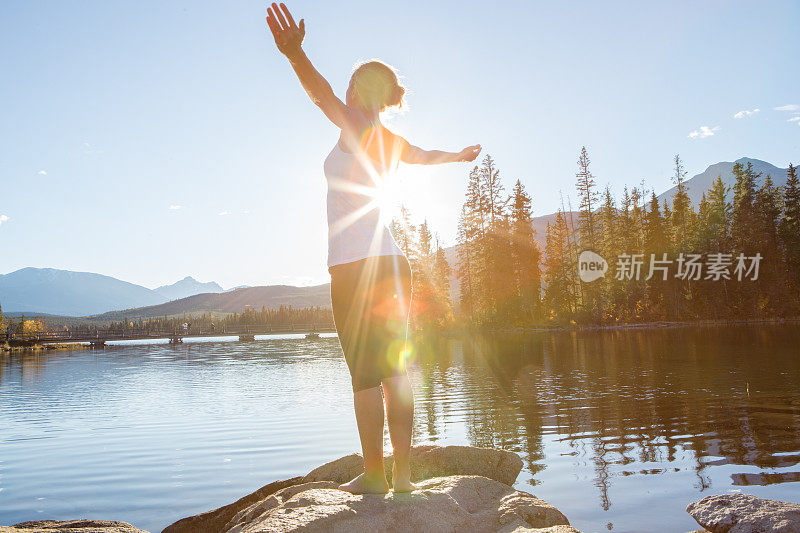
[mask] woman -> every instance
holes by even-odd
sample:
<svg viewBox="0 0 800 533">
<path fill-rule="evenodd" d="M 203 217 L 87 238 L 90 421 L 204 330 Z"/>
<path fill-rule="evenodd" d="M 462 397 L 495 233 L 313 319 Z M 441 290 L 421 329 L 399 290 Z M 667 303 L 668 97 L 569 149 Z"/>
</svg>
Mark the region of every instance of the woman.
<svg viewBox="0 0 800 533">
<path fill-rule="evenodd" d="M 392 489 L 396 492 L 410 492 L 416 488 L 411 482 L 409 459 L 414 409 L 413 392 L 405 370 L 405 345 L 411 293 L 411 271 L 407 260 L 381 222 L 376 192 L 381 180 L 401 162 L 415 164 L 434 164 L 475 160 L 481 150 L 478 144 L 456 153 L 422 150 L 386 129 L 380 122 L 380 113 L 388 108 L 401 105 L 404 92 L 392 68 L 375 60 L 359 66 L 353 73 L 344 103 L 337 97 L 328 83 L 311 64 L 301 47 L 305 32 L 304 19 L 297 25 L 286 6 L 273 3 L 268 10 L 267 22 L 279 51 L 286 56 L 309 97 L 341 131 L 338 142 L 326 159 L 324 167 L 328 188 L 327 202 L 329 234 L 328 266 L 331 277 L 331 294 L 334 319 L 340 342 L 351 377 L 356 418 L 364 460 L 364 473 L 338 488 L 354 493 L 387 493 L 389 488 L 384 471 L 383 456 L 384 399 L 393 452 Z"/>
</svg>

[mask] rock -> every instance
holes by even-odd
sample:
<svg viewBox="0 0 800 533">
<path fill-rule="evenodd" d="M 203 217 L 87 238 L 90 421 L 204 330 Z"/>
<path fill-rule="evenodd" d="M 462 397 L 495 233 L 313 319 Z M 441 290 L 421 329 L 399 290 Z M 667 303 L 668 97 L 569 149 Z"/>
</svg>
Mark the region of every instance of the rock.
<svg viewBox="0 0 800 533">
<path fill-rule="evenodd" d="M 503 450 L 452 445 L 448 446 L 422 445 L 412 447 L 410 459 L 412 482 L 430 478 L 457 475 L 472 475 L 486 477 L 507 485 L 513 485 L 523 465 L 522 459 L 515 453 Z M 318 467 L 304 477 L 304 482 L 321 481 L 347 482 L 363 472 L 363 460 L 361 454 L 351 454 Z M 391 482 L 392 455 L 384 458 L 387 478 Z"/>
<path fill-rule="evenodd" d="M 575 533 L 565 516 L 551 505 L 527 493 L 515 490 L 506 484 L 481 476 L 458 475 L 424 480 L 418 483 L 420 490 L 411 493 L 379 495 L 354 495 L 337 489 L 338 482 L 326 481 L 307 482 L 282 489 L 238 513 L 221 531 L 225 533 L 274 533 L 301 530 L 305 532 L 412 531 L 441 532 L 526 532 Z"/>
<path fill-rule="evenodd" d="M 262 487 L 256 491 L 232 503 L 214 510 L 182 519 L 166 527 L 161 533 L 192 533 L 221 531 L 226 524 L 240 511 L 263 499 L 277 491 L 303 482 L 303 476 L 276 481 Z"/>
<path fill-rule="evenodd" d="M 49 520 L 30 521 L 19 523 L 12 526 L 0 526 L 0 533 L 148 533 L 147 531 L 139 529 L 126 522 L 82 519 L 78 520 L 61 521 Z"/>
<path fill-rule="evenodd" d="M 750 495 L 738 493 L 708 496 L 687 506 L 686 511 L 704 528 L 715 533 L 755 533 L 759 532 L 800 533 L 800 505 L 796 503 L 790 503 L 760 498 Z"/>
<path fill-rule="evenodd" d="M 362 457 L 358 454 L 352 454 L 322 465 L 305 476 L 274 482 L 233 503 L 209 512 L 183 519 L 167 527 L 162 533 L 203 533 L 213 531 L 289 531 L 296 528 L 340 531 L 377 530 L 472 531 L 538 531 L 554 533 L 574 532 L 564 515 L 545 502 L 509 486 L 514 483 L 523 465 L 519 455 L 508 451 L 462 446 L 440 446 L 424 445 L 412 447 L 411 456 L 412 479 L 422 490 L 407 494 L 370 495 L 356 496 L 336 489 L 339 484 L 350 480 L 363 471 Z M 388 480 L 391 472 L 392 455 L 385 458 Z"/>
</svg>

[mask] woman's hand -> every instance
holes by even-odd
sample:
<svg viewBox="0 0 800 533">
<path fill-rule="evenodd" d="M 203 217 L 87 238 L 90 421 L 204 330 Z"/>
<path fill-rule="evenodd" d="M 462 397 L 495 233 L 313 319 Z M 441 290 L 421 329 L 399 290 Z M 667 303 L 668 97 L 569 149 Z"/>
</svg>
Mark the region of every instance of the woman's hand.
<svg viewBox="0 0 800 533">
<path fill-rule="evenodd" d="M 413 164 L 429 165 L 462 162 L 470 162 L 475 160 L 481 151 L 481 145 L 475 145 L 468 147 L 457 153 L 437 150 L 425 150 L 410 144 L 403 140 L 406 146 L 401 152 L 400 158 L 404 163 Z"/>
<path fill-rule="evenodd" d="M 290 57 L 300 51 L 305 32 L 304 20 L 302 18 L 298 27 L 285 4 L 281 3 L 279 7 L 276 3 L 272 3 L 271 7 L 268 8 L 267 23 L 273 35 L 277 47 L 281 53 L 288 57 Z"/>
<path fill-rule="evenodd" d="M 462 162 L 472 162 L 477 158 L 480 153 L 482 149 L 480 145 L 474 145 L 463 149 L 457 156 L 457 161 Z"/>
</svg>

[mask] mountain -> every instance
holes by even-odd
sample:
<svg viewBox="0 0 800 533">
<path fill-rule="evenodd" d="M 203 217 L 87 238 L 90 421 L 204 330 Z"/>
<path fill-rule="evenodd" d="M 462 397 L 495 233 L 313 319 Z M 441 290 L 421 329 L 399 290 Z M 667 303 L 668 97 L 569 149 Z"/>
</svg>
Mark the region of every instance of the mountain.
<svg viewBox="0 0 800 533">
<path fill-rule="evenodd" d="M 125 307 L 136 307 L 153 305 L 165 302 L 167 298 L 145 287 L 95 273 L 77 272 L 47 268 L 37 268 L 27 267 L 5 275 L 0 275 L 0 301 L 4 312 L 44 313 L 57 315 L 78 316 L 100 313 Z"/>
<path fill-rule="evenodd" d="M 763 175 L 757 181 L 758 186 L 762 185 L 764 176 L 770 175 L 775 186 L 784 186 L 787 179 L 787 169 L 777 167 L 767 162 L 756 159 L 743 157 L 733 162 L 721 162 L 711 165 L 703 172 L 685 181 L 692 204 L 695 208 L 700 202 L 703 194 L 711 187 L 714 180 L 720 175 L 726 187 L 733 187 L 735 180 L 732 170 L 735 163 L 747 164 L 752 163 L 754 171 Z M 670 205 L 677 190 L 676 186 L 657 196 L 660 200 L 669 199 Z M 728 195 L 728 200 L 732 201 L 732 193 Z"/>
<path fill-rule="evenodd" d="M 196 280 L 192 276 L 188 276 L 174 284 L 157 287 L 154 291 L 163 296 L 168 300 L 175 300 L 203 293 L 220 293 L 224 291 L 221 286 L 215 282 L 209 282 L 203 283 Z"/>
<path fill-rule="evenodd" d="M 92 319 L 108 321 L 119 321 L 117 320 L 188 314 L 243 312 L 247 307 L 259 310 L 263 307 L 275 309 L 283 305 L 299 308 L 314 306 L 330 307 L 330 283 L 307 287 L 297 287 L 284 285 L 248 287 L 220 293 L 210 293 L 200 294 L 156 305 L 116 311 L 95 315 Z"/>
<path fill-rule="evenodd" d="M 0 302 L 4 312 L 35 313 L 65 316 L 83 316 L 100 314 L 114 310 L 151 306 L 201 293 L 222 293 L 222 288 L 216 282 L 201 283 L 189 276 L 171 285 L 165 285 L 154 290 L 101 274 L 45 268 L 28 267 L 0 276 Z"/>
</svg>

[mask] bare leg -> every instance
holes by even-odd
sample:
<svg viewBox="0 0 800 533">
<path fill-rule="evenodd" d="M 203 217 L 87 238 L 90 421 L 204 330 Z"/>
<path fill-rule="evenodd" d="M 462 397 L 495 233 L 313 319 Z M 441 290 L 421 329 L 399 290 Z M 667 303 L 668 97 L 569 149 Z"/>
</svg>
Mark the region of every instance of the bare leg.
<svg viewBox="0 0 800 533">
<path fill-rule="evenodd" d="M 382 382 L 386 404 L 386 409 L 390 436 L 393 448 L 394 463 L 392 473 L 393 492 L 408 492 L 418 489 L 411 482 L 409 458 L 413 425 L 414 407 L 413 391 L 407 375 L 384 379 Z"/>
<path fill-rule="evenodd" d="M 361 390 L 354 393 L 354 405 L 357 424 L 362 447 L 365 472 L 349 482 L 339 486 L 340 489 L 356 494 L 370 493 L 375 494 L 387 493 L 389 489 L 384 470 L 383 453 L 384 408 L 379 387 L 374 387 L 370 389 Z"/>
</svg>

